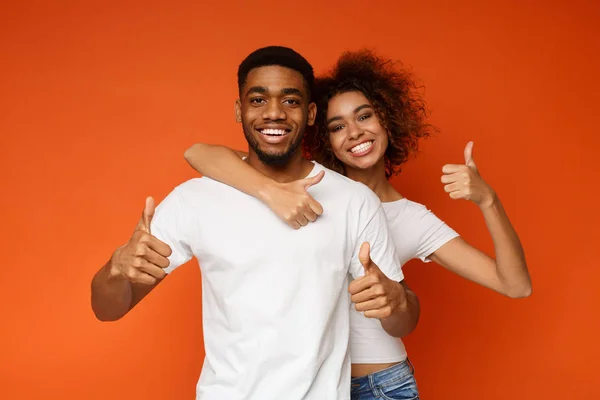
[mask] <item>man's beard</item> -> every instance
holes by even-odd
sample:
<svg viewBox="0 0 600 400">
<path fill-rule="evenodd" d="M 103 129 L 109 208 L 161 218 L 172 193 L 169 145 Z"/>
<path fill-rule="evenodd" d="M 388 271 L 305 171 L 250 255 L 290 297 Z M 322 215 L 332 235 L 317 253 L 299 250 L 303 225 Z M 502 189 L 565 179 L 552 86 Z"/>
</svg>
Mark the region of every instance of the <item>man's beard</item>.
<svg viewBox="0 0 600 400">
<path fill-rule="evenodd" d="M 242 124 L 245 137 L 250 147 L 257 155 L 260 161 L 269 166 L 277 168 L 285 167 L 299 148 L 302 143 L 303 135 L 299 134 L 288 148 L 282 153 L 272 153 L 266 152 L 261 149 L 256 139 L 251 133 L 252 129 L 251 127 L 247 127 L 246 124 Z"/>
</svg>

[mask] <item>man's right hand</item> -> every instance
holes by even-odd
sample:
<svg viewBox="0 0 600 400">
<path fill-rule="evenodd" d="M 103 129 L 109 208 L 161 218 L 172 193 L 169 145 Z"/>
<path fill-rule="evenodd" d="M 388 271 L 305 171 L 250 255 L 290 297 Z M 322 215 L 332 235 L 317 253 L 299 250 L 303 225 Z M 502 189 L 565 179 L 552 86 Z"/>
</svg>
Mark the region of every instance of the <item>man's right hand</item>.
<svg viewBox="0 0 600 400">
<path fill-rule="evenodd" d="M 142 217 L 128 243 L 118 248 L 113 254 L 110 261 L 110 277 L 118 279 L 125 279 L 133 283 L 137 283 L 149 285 L 154 285 L 165 276 L 164 268 L 169 267 L 169 262 L 168 258 L 172 252 L 171 248 L 165 243 L 151 235 L 150 228 L 155 209 L 154 199 L 151 197 L 147 197 Z"/>
<path fill-rule="evenodd" d="M 308 224 L 309 222 L 313 222 L 323 213 L 323 209 L 320 203 L 315 200 L 307 191 L 308 188 L 319 183 L 326 172 L 322 171 L 315 176 L 287 183 L 275 183 L 266 188 L 260 198 L 272 211 L 292 228 L 297 229 Z"/>
</svg>

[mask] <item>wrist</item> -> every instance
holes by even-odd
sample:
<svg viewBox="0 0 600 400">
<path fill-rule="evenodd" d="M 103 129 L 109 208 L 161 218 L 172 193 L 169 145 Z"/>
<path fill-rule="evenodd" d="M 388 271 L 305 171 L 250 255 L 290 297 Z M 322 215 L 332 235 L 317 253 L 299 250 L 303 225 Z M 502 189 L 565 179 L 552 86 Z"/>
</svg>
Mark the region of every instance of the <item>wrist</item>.
<svg viewBox="0 0 600 400">
<path fill-rule="evenodd" d="M 125 279 L 125 277 L 118 266 L 117 260 L 124 246 L 120 246 L 122 247 L 117 248 L 111 257 L 107 265 L 107 279 L 110 281 L 120 280 Z"/>
<path fill-rule="evenodd" d="M 488 193 L 482 200 L 478 205 L 482 211 L 487 210 L 485 209 L 490 209 L 496 205 L 498 200 L 497 196 L 494 190 L 490 188 Z"/>
<path fill-rule="evenodd" d="M 395 306 L 393 311 L 392 314 L 395 315 L 404 313 L 408 311 L 409 307 L 408 295 L 402 284 L 398 282 L 397 285 L 399 286 L 398 291 L 399 294 L 396 306 Z"/>
<path fill-rule="evenodd" d="M 257 188 L 256 197 L 261 201 L 268 204 L 272 201 L 274 196 L 273 194 L 277 186 L 277 182 L 267 180 Z"/>
</svg>

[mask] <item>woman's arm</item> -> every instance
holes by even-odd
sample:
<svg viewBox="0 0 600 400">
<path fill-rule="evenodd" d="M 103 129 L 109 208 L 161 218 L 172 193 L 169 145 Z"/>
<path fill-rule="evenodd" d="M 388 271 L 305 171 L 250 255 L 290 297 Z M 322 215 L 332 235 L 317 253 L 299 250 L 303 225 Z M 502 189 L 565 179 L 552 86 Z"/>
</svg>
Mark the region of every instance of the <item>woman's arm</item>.
<svg viewBox="0 0 600 400">
<path fill-rule="evenodd" d="M 532 286 L 523 249 L 517 234 L 512 226 L 506 213 L 497 195 L 493 190 L 480 176 L 472 156 L 473 143 L 469 142 L 465 149 L 465 165 L 444 165 L 443 170 L 442 182 L 446 184 L 445 189 L 452 199 L 469 199 L 478 205 L 482 213 L 494 244 L 495 254 L 495 259 L 474 248 L 461 238 L 453 239 L 434 252 L 429 258 L 433 261 L 466 278 L 500 293 L 513 298 L 528 297 L 532 291 Z"/>
<path fill-rule="evenodd" d="M 279 183 L 265 176 L 242 160 L 247 154 L 239 151 L 235 151 L 224 146 L 204 144 L 194 144 L 184 154 L 185 159 L 196 171 L 205 176 L 223 183 L 243 192 L 260 200 L 264 203 L 277 215 L 295 230 L 305 225 L 309 222 L 315 221 L 323 211 L 321 205 L 308 193 L 307 189 L 321 180 L 324 175 L 323 171 L 316 176 L 287 183 Z"/>
</svg>

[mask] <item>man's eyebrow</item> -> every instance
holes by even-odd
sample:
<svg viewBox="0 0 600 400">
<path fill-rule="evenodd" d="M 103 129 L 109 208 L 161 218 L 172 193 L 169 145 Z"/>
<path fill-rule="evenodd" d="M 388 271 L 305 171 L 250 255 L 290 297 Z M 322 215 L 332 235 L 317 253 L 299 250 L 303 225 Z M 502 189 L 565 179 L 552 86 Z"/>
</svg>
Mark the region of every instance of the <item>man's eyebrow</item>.
<svg viewBox="0 0 600 400">
<path fill-rule="evenodd" d="M 299 89 L 295 88 L 285 88 L 281 90 L 281 93 L 285 95 L 297 95 L 301 97 L 303 97 L 302 93 Z"/>
<path fill-rule="evenodd" d="M 364 104 L 359 106 L 352 112 L 355 114 L 366 108 L 371 108 L 372 110 L 372 106 L 369 104 Z M 334 121 L 339 120 L 343 119 L 342 118 L 341 116 L 335 116 L 329 119 L 328 119 L 326 123 L 327 125 Z"/>
<path fill-rule="evenodd" d="M 255 93 L 264 94 L 268 93 L 268 89 L 265 87 L 259 86 L 255 86 L 249 88 L 246 94 L 248 95 L 252 93 Z"/>
</svg>

